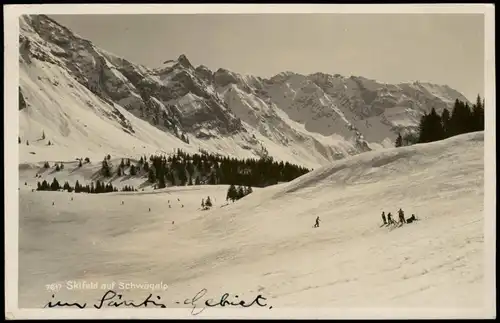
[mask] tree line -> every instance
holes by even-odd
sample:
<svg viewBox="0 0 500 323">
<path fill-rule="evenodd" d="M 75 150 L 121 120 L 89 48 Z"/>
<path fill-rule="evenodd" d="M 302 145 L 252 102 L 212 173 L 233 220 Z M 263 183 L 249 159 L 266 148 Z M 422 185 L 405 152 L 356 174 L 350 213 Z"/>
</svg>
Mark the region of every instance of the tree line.
<svg viewBox="0 0 500 323">
<path fill-rule="evenodd" d="M 458 135 L 471 132 L 484 131 L 484 114 L 485 102 L 478 94 L 476 101 L 472 106 L 457 99 L 454 104 L 452 112 L 445 108 L 439 116 L 434 107 L 429 114 L 424 114 L 421 118 L 419 125 L 417 134 L 411 134 L 404 137 L 399 134 L 396 140 L 396 147 L 418 143 L 426 143 L 441 140 Z"/>
<path fill-rule="evenodd" d="M 54 177 L 52 183 L 50 184 L 45 180 L 42 182 L 37 182 L 37 191 L 59 191 L 61 190 L 69 192 L 98 194 L 103 193 L 118 192 L 119 190 L 110 183 L 105 184 L 104 182 L 98 180 L 89 184 L 85 185 L 80 184 L 78 180 L 76 181 L 75 186 L 71 186 L 67 181 L 61 186 L 55 177 Z M 138 191 L 132 186 L 125 185 L 127 186 L 122 187 L 121 191 Z"/>
<path fill-rule="evenodd" d="M 189 154 L 179 149 L 169 156 L 158 154 L 150 155 L 149 158 L 145 155 L 140 158 L 138 162 L 132 163 L 130 159 L 122 159 L 121 163 L 115 167 L 111 164 L 109 155 L 102 161 L 101 174 L 105 177 L 120 177 L 130 175 L 147 176 L 148 181 L 157 188 L 164 188 L 168 185 L 173 186 L 200 185 L 238 185 L 258 187 L 263 187 L 276 184 L 280 182 L 288 182 L 310 171 L 306 168 L 286 162 L 276 162 L 271 157 L 256 159 L 241 159 L 213 154 L 203 153 Z"/>
<path fill-rule="evenodd" d="M 139 161 L 133 161 L 128 158 L 122 158 L 120 164 L 114 165 L 109 154 L 103 158 L 99 172 L 102 177 L 113 179 L 125 176 L 140 176 L 147 177 L 147 181 L 157 188 L 164 188 L 168 185 L 173 186 L 198 185 L 229 185 L 227 200 L 235 201 L 251 193 L 253 187 L 263 187 L 289 181 L 309 172 L 309 169 L 287 162 L 275 162 L 272 157 L 263 157 L 259 159 L 241 159 L 209 153 L 202 150 L 198 153 L 190 154 L 178 149 L 168 156 L 161 154 L 151 154 L 149 158 L 145 155 L 140 157 Z M 83 186 L 77 180 L 74 187 L 66 182 L 62 187 L 55 177 L 52 183 L 45 181 L 37 183 L 37 191 L 57 191 L 62 189 L 70 192 L 103 193 L 119 191 L 110 183 L 105 184 L 99 180 Z M 58 171 L 64 168 L 63 163 L 54 163 L 54 168 Z M 125 186 L 120 191 L 137 191 L 133 186 Z M 44 162 L 44 168 L 51 168 L 50 162 Z M 82 167 L 83 159 L 79 159 L 78 167 Z M 85 158 L 85 163 L 90 163 L 90 158 Z"/>
</svg>

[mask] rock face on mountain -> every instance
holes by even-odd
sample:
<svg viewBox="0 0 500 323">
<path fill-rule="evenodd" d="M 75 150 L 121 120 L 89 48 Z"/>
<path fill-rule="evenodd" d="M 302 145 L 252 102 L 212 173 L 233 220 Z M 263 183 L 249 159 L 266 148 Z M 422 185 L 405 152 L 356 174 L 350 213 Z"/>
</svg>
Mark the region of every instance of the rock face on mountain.
<svg viewBox="0 0 500 323">
<path fill-rule="evenodd" d="M 417 82 L 393 85 L 381 83 L 361 77 L 346 77 L 321 73 L 302 75 L 286 71 L 268 79 L 252 76 L 245 76 L 220 68 L 214 72 L 203 66 L 194 67 L 184 54 L 173 60 L 166 60 L 161 68 L 153 69 L 136 64 L 100 49 L 43 14 L 20 17 L 20 69 L 36 69 L 45 64 L 59 68 L 95 96 L 103 107 L 94 109 L 96 113 L 101 113 L 111 121 L 120 124 L 124 131 L 133 136 L 134 130 L 130 118 L 136 117 L 190 145 L 196 145 L 201 142 L 219 142 L 237 137 L 237 149 L 249 151 L 256 157 L 266 154 L 273 156 L 300 155 L 306 158 L 312 156 L 316 163 L 321 164 L 389 144 L 394 141 L 398 132 L 411 130 L 417 125 L 421 115 L 434 107 L 438 112 L 452 105 L 456 98 L 467 102 L 465 97 L 450 87 Z M 19 96 L 21 112 L 29 110 L 31 105 L 37 105 L 37 98 L 24 90 L 24 82 L 40 82 L 40 79 L 25 80 L 21 77 Z M 237 154 L 236 150 L 231 152 L 218 151 L 222 154 Z M 62 90 L 58 95 L 73 95 Z M 130 112 L 127 118 L 120 108 Z M 26 78 L 32 78 L 33 73 L 26 73 Z M 53 83 L 57 80 L 45 80 Z"/>
</svg>

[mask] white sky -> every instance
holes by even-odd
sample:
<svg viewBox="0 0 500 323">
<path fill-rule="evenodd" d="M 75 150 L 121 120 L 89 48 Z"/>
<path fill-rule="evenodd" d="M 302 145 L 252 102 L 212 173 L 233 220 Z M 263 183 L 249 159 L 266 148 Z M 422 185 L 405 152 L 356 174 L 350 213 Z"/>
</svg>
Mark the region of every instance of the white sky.
<svg viewBox="0 0 500 323">
<path fill-rule="evenodd" d="M 158 67 L 166 60 L 185 54 L 194 66 L 204 65 L 214 71 L 222 67 L 238 73 L 268 77 L 287 70 L 305 74 L 320 72 L 347 76 L 354 75 L 375 79 L 383 82 L 396 83 L 416 80 L 448 85 L 462 93 L 473 102 L 477 94 L 484 95 L 484 15 L 480 14 L 247 14 L 103 15 L 51 15 L 49 16 L 100 47 L 136 63 L 151 67 Z"/>
</svg>

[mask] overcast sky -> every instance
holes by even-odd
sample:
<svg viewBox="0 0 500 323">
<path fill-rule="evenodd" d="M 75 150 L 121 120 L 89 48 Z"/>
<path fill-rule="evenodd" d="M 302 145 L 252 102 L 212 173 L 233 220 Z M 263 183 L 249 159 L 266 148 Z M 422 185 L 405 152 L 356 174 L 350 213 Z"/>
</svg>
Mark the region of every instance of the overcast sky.
<svg viewBox="0 0 500 323">
<path fill-rule="evenodd" d="M 418 81 L 446 84 L 462 93 L 472 101 L 479 94 L 483 97 L 484 89 L 484 16 L 476 14 L 257 14 L 250 15 L 235 14 L 175 15 L 50 15 L 53 19 L 102 48 L 136 63 L 151 67 L 158 67 L 166 60 L 185 54 L 194 66 L 204 65 L 214 71 L 222 67 L 238 73 L 268 77 L 283 71 L 291 71 L 304 74 L 319 72 L 334 74 L 362 76 L 388 83 Z"/>
</svg>

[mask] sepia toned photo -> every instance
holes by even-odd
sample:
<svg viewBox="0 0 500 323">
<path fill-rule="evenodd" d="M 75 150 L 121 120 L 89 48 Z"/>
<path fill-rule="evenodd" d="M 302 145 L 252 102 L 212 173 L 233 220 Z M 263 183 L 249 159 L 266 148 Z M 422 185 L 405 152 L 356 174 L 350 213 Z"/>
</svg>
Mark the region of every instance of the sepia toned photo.
<svg viewBox="0 0 500 323">
<path fill-rule="evenodd" d="M 495 155 L 494 10 L 490 5 L 342 5 L 244 5 L 206 5 L 202 6 L 162 5 L 85 5 L 7 6 L 5 12 L 5 59 L 6 267 L 6 317 L 11 318 L 480 318 L 496 318 L 495 279 Z"/>
</svg>

